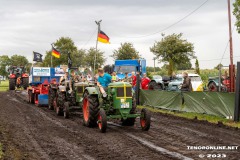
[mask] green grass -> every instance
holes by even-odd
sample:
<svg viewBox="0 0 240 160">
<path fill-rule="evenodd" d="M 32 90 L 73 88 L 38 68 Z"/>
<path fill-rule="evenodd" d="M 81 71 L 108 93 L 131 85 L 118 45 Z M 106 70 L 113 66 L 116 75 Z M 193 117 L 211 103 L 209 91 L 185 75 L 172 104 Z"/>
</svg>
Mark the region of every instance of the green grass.
<svg viewBox="0 0 240 160">
<path fill-rule="evenodd" d="M 3 153 L 3 148 L 1 142 L 0 145 L 0 160 L 3 159 L 4 154 Z"/>
<path fill-rule="evenodd" d="M 222 122 L 224 125 L 232 127 L 236 127 L 240 128 L 240 122 L 235 122 L 232 120 L 224 119 L 226 118 L 210 115 L 196 113 L 180 112 L 175 112 L 167 110 L 159 109 L 151 107 L 145 106 L 138 106 L 139 109 L 146 108 L 150 110 L 152 112 L 158 113 L 162 113 L 171 115 L 179 117 L 182 117 L 188 119 L 195 119 L 196 116 L 198 120 L 205 120 L 211 123 L 217 124 L 218 122 Z"/>
<path fill-rule="evenodd" d="M 3 92 L 8 90 L 9 88 L 9 81 L 7 80 L 5 81 L 1 81 L 0 86 L 0 92 Z"/>
</svg>

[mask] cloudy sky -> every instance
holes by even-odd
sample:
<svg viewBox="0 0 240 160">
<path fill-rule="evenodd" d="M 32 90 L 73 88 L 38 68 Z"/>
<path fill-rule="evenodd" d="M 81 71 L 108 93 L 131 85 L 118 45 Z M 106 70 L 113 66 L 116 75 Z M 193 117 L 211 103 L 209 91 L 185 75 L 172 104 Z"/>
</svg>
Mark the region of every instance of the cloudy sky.
<svg viewBox="0 0 240 160">
<path fill-rule="evenodd" d="M 153 66 L 153 55 L 149 49 L 154 43 L 162 38 L 161 33 L 169 34 L 176 33 L 183 33 L 185 39 L 193 43 L 195 47 L 195 53 L 199 60 L 201 68 L 212 68 L 220 62 L 228 41 L 228 27 L 227 0 L 209 0 L 200 8 L 195 12 L 180 22 L 175 24 L 177 22 L 203 4 L 207 0 L 124 0 L 118 1 L 114 0 L 18 0 L 0 0 L 0 55 L 11 55 L 16 54 L 25 55 L 31 62 L 32 58 L 32 51 L 36 51 L 45 54 L 46 51 L 51 49 L 50 44 L 54 42 L 61 36 L 71 37 L 79 48 L 87 49 L 91 47 L 95 47 L 96 39 L 97 27 L 94 21 L 102 19 L 101 28 L 110 38 L 111 44 L 103 44 L 99 43 L 99 49 L 105 52 L 106 61 L 105 64 L 112 64 L 113 60 L 109 57 L 115 49 L 119 47 L 121 42 L 132 42 L 134 46 L 147 61 L 147 65 Z M 234 63 L 240 60 L 240 36 L 234 28 L 233 39 Z M 229 49 L 228 47 L 222 62 L 225 66 L 229 64 Z M 235 18 L 232 14 L 232 23 L 235 24 Z M 166 30 L 163 30 L 173 24 L 174 25 Z M 158 67 L 163 64 L 157 64 Z M 193 60 L 193 66 L 195 61 Z"/>
</svg>

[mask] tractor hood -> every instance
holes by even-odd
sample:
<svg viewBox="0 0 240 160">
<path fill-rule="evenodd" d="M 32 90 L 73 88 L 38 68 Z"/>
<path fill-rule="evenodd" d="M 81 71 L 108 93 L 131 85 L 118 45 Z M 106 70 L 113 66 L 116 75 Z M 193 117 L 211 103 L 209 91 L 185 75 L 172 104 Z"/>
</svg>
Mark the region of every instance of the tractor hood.
<svg viewBox="0 0 240 160">
<path fill-rule="evenodd" d="M 124 87 L 124 86 L 128 87 L 132 87 L 133 86 L 129 83 L 125 82 L 113 82 L 115 83 L 111 83 L 107 86 L 110 87 Z"/>
</svg>

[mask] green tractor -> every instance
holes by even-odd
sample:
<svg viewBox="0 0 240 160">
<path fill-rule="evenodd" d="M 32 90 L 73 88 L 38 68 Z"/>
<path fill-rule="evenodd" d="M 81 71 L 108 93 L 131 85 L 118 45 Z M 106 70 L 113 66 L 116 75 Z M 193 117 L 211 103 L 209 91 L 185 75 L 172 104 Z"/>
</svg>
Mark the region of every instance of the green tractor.
<svg viewBox="0 0 240 160">
<path fill-rule="evenodd" d="M 149 130 L 151 121 L 151 117 L 150 113 L 147 109 L 143 108 L 140 114 L 136 112 L 136 102 L 132 87 L 130 83 L 122 82 L 113 82 L 115 83 L 110 83 L 106 92 L 104 90 L 102 87 L 86 87 L 84 94 L 82 109 L 83 111 L 83 123 L 85 126 L 92 127 L 98 125 L 98 127 L 102 133 L 106 132 L 107 126 L 107 120 L 112 119 L 121 119 L 123 125 L 133 126 L 137 117 L 140 117 L 140 124 L 143 131 Z"/>
<path fill-rule="evenodd" d="M 64 115 L 64 118 L 69 118 L 69 113 L 71 109 L 77 108 L 81 109 L 82 102 L 83 98 L 83 94 L 86 87 L 90 86 L 89 83 L 85 82 L 77 82 L 73 83 L 73 89 L 72 93 L 69 93 L 70 88 L 69 85 L 69 81 L 65 81 L 65 84 L 63 84 L 59 85 L 57 90 L 53 98 L 53 107 L 55 110 L 57 115 Z"/>
</svg>

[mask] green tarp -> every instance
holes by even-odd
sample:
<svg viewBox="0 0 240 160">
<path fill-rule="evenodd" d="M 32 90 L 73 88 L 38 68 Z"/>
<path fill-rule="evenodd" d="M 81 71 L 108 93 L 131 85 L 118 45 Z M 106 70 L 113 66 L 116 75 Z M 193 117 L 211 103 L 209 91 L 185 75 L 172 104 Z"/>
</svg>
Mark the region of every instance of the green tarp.
<svg viewBox="0 0 240 160">
<path fill-rule="evenodd" d="M 159 91 L 145 90 L 141 90 L 140 93 L 140 104 L 143 105 L 151 106 L 157 108 L 179 111 L 189 112 L 200 113 L 219 116 L 228 118 L 232 118 L 234 114 L 234 104 L 235 94 L 233 93 L 210 92 L 179 92 Z"/>
</svg>

